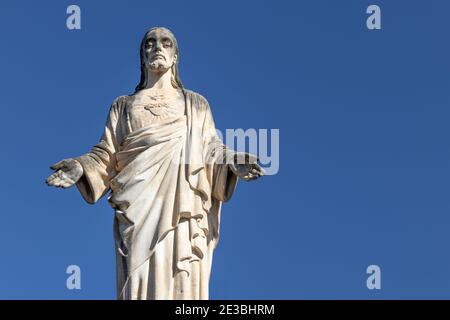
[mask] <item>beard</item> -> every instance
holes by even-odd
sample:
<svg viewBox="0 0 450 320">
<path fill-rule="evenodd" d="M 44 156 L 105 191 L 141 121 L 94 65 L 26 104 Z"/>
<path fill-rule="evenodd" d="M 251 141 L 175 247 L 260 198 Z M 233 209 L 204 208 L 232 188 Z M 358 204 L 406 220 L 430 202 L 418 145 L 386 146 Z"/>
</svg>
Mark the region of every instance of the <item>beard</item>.
<svg viewBox="0 0 450 320">
<path fill-rule="evenodd" d="M 152 71 L 165 71 L 171 68 L 168 66 L 167 65 L 163 59 L 157 59 L 152 61 L 147 64 L 149 69 Z"/>
</svg>

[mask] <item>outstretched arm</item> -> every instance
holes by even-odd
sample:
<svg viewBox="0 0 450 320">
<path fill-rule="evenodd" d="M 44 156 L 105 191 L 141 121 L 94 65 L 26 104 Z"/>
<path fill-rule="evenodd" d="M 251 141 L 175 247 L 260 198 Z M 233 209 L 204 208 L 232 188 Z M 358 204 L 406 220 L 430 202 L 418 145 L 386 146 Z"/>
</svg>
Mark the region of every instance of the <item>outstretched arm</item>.
<svg viewBox="0 0 450 320">
<path fill-rule="evenodd" d="M 118 139 L 119 99 L 116 99 L 112 105 L 106 122 L 103 134 L 99 142 L 87 153 L 79 157 L 63 160 L 50 167 L 56 171 L 47 178 L 47 185 L 52 186 L 66 188 L 76 184 L 84 199 L 89 203 L 94 203 L 105 194 L 109 189 L 109 182 L 116 175 L 115 166 L 115 155 L 118 149 Z"/>
<path fill-rule="evenodd" d="M 205 98 L 204 102 L 206 105 L 206 112 L 203 131 L 204 130 L 206 139 L 209 159 L 205 161 L 213 162 L 218 165 L 224 165 L 228 168 L 238 177 L 246 181 L 254 180 L 264 175 L 264 170 L 258 163 L 258 159 L 256 156 L 249 153 L 242 152 L 238 152 L 229 148 L 225 145 L 223 143 L 217 134 L 214 120 L 208 103 Z"/>
<path fill-rule="evenodd" d="M 248 181 L 254 180 L 264 175 L 264 170 L 258 163 L 257 157 L 251 154 L 236 151 L 229 148 L 224 144 L 217 133 L 213 117 L 208 103 L 205 98 L 205 117 L 203 127 L 203 132 L 205 141 L 206 157 L 205 161 L 208 168 L 213 169 L 207 171 L 212 173 L 211 177 L 213 192 L 213 197 L 221 201 L 228 201 L 231 197 L 234 191 L 238 178 Z"/>
</svg>

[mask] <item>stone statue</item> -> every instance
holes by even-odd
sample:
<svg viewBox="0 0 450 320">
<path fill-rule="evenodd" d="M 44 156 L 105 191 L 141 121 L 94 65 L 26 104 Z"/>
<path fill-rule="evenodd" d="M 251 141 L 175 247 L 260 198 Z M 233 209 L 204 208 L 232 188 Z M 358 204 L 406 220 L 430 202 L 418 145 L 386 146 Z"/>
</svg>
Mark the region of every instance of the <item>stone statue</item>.
<svg viewBox="0 0 450 320">
<path fill-rule="evenodd" d="M 117 299 L 208 299 L 208 289 L 213 251 L 218 242 L 221 205 L 232 196 L 239 178 L 249 182 L 265 174 L 255 155 L 228 149 L 219 138 L 207 100 L 199 94 L 184 88 L 179 78 L 178 67 L 179 54 L 177 42 L 172 32 L 165 28 L 157 27 L 146 32 L 140 46 L 141 78 L 133 94 L 119 97 L 112 103 L 101 140 L 89 152 L 79 157 L 62 160 L 51 167 L 55 172 L 46 179 L 47 185 L 66 188 L 75 184 L 83 197 L 88 203 L 93 204 L 110 191 L 108 201 L 115 211 L 114 222 L 114 234 L 116 251 Z"/>
</svg>

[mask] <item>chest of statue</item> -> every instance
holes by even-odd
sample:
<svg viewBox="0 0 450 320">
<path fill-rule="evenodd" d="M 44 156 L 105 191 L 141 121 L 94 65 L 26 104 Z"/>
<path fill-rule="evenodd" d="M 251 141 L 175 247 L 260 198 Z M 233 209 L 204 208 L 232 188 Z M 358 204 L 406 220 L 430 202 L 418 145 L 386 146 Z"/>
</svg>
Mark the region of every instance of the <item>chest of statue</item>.
<svg viewBox="0 0 450 320">
<path fill-rule="evenodd" d="M 139 94 L 133 97 L 127 106 L 126 114 L 127 118 L 129 132 L 132 132 L 146 126 L 164 121 L 168 118 L 176 118 L 185 115 L 186 103 L 184 94 L 178 94 L 169 95 L 159 94 L 151 95 Z"/>
</svg>

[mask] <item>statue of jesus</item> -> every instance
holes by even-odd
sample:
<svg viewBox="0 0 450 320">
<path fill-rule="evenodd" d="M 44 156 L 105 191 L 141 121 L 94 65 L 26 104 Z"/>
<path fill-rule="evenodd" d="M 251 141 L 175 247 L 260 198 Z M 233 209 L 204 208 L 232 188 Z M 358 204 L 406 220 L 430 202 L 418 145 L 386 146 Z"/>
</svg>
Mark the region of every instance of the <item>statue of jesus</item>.
<svg viewBox="0 0 450 320">
<path fill-rule="evenodd" d="M 55 172 L 46 179 L 47 185 L 64 188 L 76 185 L 83 198 L 92 205 L 108 192 L 108 201 L 114 210 L 114 234 L 116 254 L 117 299 L 207 299 L 213 252 L 218 242 L 221 208 L 222 203 L 228 201 L 234 192 L 238 179 L 248 181 L 256 179 L 264 174 L 256 156 L 227 148 L 217 134 L 211 111 L 206 99 L 199 94 L 184 88 L 180 80 L 178 70 L 179 53 L 177 42 L 172 32 L 165 28 L 155 27 L 146 32 L 140 46 L 141 78 L 133 94 L 116 98 L 110 109 L 101 139 L 89 152 L 79 157 L 62 160 L 51 167 Z"/>
</svg>

